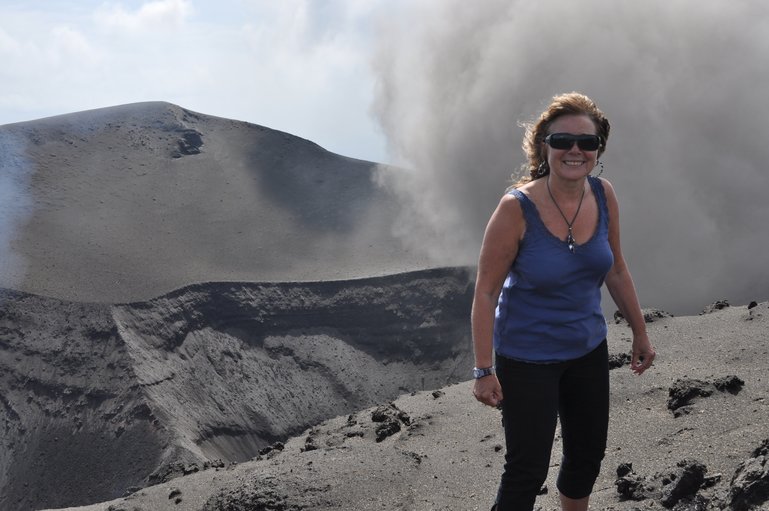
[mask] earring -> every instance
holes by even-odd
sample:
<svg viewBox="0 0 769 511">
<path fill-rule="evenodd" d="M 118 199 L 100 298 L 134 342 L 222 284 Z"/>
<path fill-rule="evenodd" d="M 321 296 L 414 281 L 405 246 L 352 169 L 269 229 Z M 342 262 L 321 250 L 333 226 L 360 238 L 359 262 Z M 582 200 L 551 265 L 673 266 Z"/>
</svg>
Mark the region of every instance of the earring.
<svg viewBox="0 0 769 511">
<path fill-rule="evenodd" d="M 596 166 L 600 166 L 599 173 L 595 176 L 593 177 L 598 177 L 603 173 L 604 169 L 604 164 L 600 160 L 596 160 Z"/>
<path fill-rule="evenodd" d="M 543 160 L 537 169 L 536 175 L 536 179 L 544 176 L 549 172 L 549 166 L 547 162 L 548 161 Z"/>
</svg>

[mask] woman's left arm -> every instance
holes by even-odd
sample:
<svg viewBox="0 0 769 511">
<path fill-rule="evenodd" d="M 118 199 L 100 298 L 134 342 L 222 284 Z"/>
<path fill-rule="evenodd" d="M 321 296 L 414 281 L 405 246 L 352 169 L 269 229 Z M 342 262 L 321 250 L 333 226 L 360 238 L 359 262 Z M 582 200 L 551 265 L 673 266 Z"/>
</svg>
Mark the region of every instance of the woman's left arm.
<svg viewBox="0 0 769 511">
<path fill-rule="evenodd" d="M 608 290 L 620 312 L 628 322 L 633 334 L 631 370 L 639 375 L 651 366 L 656 354 L 647 334 L 645 321 L 640 306 L 632 277 L 622 254 L 620 241 L 619 210 L 617 198 L 613 188 L 609 181 L 601 178 L 605 192 L 609 214 L 609 242 L 614 258 L 614 263 L 605 280 Z"/>
</svg>

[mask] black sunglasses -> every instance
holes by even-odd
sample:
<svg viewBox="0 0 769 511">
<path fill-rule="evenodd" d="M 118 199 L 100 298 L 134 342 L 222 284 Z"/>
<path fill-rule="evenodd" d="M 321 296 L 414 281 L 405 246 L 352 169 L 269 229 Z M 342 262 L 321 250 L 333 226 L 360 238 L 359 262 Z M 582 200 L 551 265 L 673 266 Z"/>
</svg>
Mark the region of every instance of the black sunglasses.
<svg viewBox="0 0 769 511">
<path fill-rule="evenodd" d="M 575 135 L 567 133 L 554 133 L 548 135 L 544 140 L 545 143 L 549 144 L 552 148 L 562 150 L 568 150 L 572 148 L 575 142 L 576 142 L 580 150 L 587 151 L 595 151 L 599 149 L 601 141 L 600 135 Z"/>
</svg>

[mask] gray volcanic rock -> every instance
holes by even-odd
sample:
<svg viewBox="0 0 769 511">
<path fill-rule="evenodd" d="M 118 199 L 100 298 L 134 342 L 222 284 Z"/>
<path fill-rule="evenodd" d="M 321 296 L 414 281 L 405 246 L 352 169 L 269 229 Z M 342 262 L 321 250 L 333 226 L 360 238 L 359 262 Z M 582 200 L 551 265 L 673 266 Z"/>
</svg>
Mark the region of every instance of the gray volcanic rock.
<svg viewBox="0 0 769 511">
<path fill-rule="evenodd" d="M 676 468 L 664 477 L 663 483 L 661 503 L 665 508 L 672 508 L 683 500 L 693 499 L 705 481 L 705 476 L 707 469 L 704 465 L 696 460 L 681 460 L 676 466 Z"/>
<path fill-rule="evenodd" d="M 669 509 L 679 509 L 684 506 L 690 507 L 698 492 L 704 486 L 707 469 L 705 465 L 696 460 L 680 460 L 672 469 L 655 474 L 651 477 L 643 477 L 634 472 L 631 463 L 623 463 L 617 469 L 617 479 L 615 483 L 619 497 L 623 500 L 641 501 L 648 499 L 658 500 L 662 506 Z"/>
<path fill-rule="evenodd" d="M 707 469 L 704 464 L 692 459 L 679 461 L 675 468 L 655 474 L 650 477 L 643 477 L 633 471 L 632 463 L 623 463 L 617 469 L 617 479 L 615 483 L 620 499 L 636 501 L 653 500 L 658 501 L 663 507 L 677 511 L 716 511 L 725 509 L 735 511 L 762 511 L 769 502 L 769 440 L 766 440 L 753 452 L 753 456 L 738 465 L 725 495 L 723 490 L 715 495 L 703 496 L 700 491 L 718 484 L 722 479 L 721 474 L 706 477 Z"/>
<path fill-rule="evenodd" d="M 307 509 L 306 506 L 286 503 L 287 497 L 281 494 L 272 481 L 258 481 L 247 486 L 243 486 L 232 490 L 223 490 L 218 494 L 211 497 L 204 505 L 201 511 L 299 511 Z"/>
<path fill-rule="evenodd" d="M 406 426 L 410 425 L 411 421 L 410 417 L 393 403 L 389 403 L 388 405 L 384 405 L 377 408 L 371 413 L 371 420 L 379 424 L 376 428 L 377 442 L 381 442 L 386 438 L 400 431 L 402 424 Z"/>
<path fill-rule="evenodd" d="M 714 390 L 713 385 L 701 380 L 693 379 L 677 379 L 669 389 L 669 396 L 667 405 L 669 409 L 675 413 L 681 408 L 690 404 L 695 397 L 706 397 L 711 396 Z"/>
<path fill-rule="evenodd" d="M 738 394 L 746 382 L 734 375 L 729 375 L 709 381 L 685 378 L 676 380 L 673 385 L 669 388 L 668 409 L 672 411 L 676 417 L 689 413 L 690 410 L 688 406 L 698 397 L 710 397 L 716 390 L 733 394 Z"/>
<path fill-rule="evenodd" d="M 69 300 L 116 303 L 142 301 L 196 282 L 227 281 L 292 281 L 339 280 L 417 270 L 433 266 L 424 256 L 404 247 L 396 233 L 400 200 L 377 183 L 377 164 L 334 154 L 305 139 L 257 125 L 199 114 L 168 103 L 152 102 L 119 106 L 0 126 L 0 167 L 18 183 L 15 198 L 0 205 L 2 216 L 16 219 L 12 250 L 16 264 L 5 261 L 0 276 L 0 287 Z"/>
<path fill-rule="evenodd" d="M 240 284 L 235 283 L 197 284 L 146 302 L 112 305 L 71 303 L 14 292 L 4 292 L 0 309 L 0 425 L 0 510 L 21 510 L 78 505 L 119 497 L 127 490 L 173 477 L 256 457 L 265 447 L 329 418 L 364 408 L 414 390 L 433 389 L 465 379 L 472 364 L 468 318 L 472 289 L 469 272 L 461 269 L 436 270 L 343 282 Z"/>
<path fill-rule="evenodd" d="M 765 439 L 759 447 L 754 450 L 752 457 L 739 465 L 731 482 L 729 497 L 729 505 L 736 511 L 748 511 L 769 503 L 769 439 Z"/>
<path fill-rule="evenodd" d="M 728 300 L 717 300 L 712 303 L 708 305 L 702 310 L 700 314 L 709 314 L 721 310 L 730 306 Z"/>
</svg>

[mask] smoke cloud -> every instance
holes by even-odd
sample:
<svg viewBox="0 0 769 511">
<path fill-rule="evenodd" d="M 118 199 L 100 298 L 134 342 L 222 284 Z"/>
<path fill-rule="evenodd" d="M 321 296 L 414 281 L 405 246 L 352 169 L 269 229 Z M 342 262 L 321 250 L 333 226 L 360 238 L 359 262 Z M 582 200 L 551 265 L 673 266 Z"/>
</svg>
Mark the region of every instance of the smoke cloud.
<svg viewBox="0 0 769 511">
<path fill-rule="evenodd" d="M 387 137 L 391 157 L 403 170 L 381 167 L 379 179 L 409 201 L 400 225 L 401 236 L 409 243 L 428 252 L 437 264 L 475 264 L 485 225 L 498 200 L 525 159 L 519 145 L 524 131 L 517 123 L 534 119 L 555 94 L 577 90 L 593 98 L 613 123 L 602 174 L 614 184 L 620 200 L 623 247 L 644 307 L 658 307 L 676 313 L 695 313 L 718 298 L 740 304 L 769 298 L 769 273 L 767 269 L 769 194 L 769 98 L 769 67 L 763 64 L 769 57 L 769 4 L 752 1 L 598 1 L 435 0 L 402 6 L 399 14 L 383 22 L 374 68 L 379 82 L 374 111 Z"/>
<path fill-rule="evenodd" d="M 24 260 L 14 249 L 14 243 L 17 231 L 30 214 L 32 205 L 28 189 L 28 182 L 31 171 L 31 166 L 25 155 L 25 143 L 9 129 L 0 132 L 0 288 L 12 288 L 23 279 L 26 264 Z"/>
</svg>

